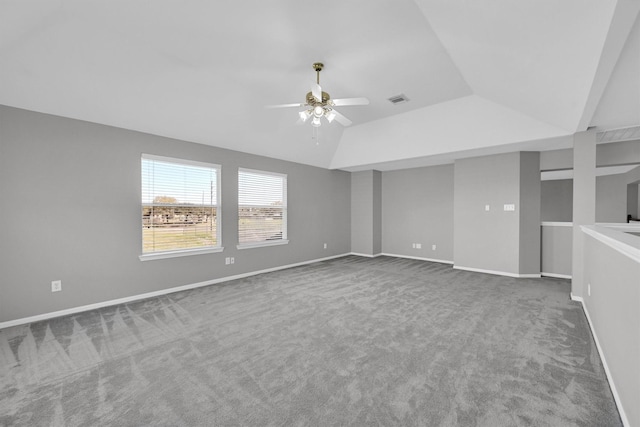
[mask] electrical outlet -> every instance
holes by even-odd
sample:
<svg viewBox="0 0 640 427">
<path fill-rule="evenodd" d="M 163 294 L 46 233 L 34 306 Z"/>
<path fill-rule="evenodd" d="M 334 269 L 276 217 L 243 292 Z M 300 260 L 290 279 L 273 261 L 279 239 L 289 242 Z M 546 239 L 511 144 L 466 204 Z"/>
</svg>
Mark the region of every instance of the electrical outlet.
<svg viewBox="0 0 640 427">
<path fill-rule="evenodd" d="M 588 287 L 588 296 L 591 296 L 591 287 L 589 282 Z"/>
<path fill-rule="evenodd" d="M 485 211 L 490 211 L 490 205 L 486 204 L 488 205 L 485 205 Z"/>
<path fill-rule="evenodd" d="M 62 284 L 61 280 L 56 280 L 51 282 L 51 292 L 58 292 L 62 290 Z"/>
<path fill-rule="evenodd" d="M 417 243 L 416 246 L 417 249 L 421 249 L 421 243 Z"/>
<path fill-rule="evenodd" d="M 324 243 L 324 249 L 327 249 L 327 243 Z"/>
<path fill-rule="evenodd" d="M 229 265 L 231 263 L 231 259 L 230 257 L 226 257 L 225 260 L 225 265 Z"/>
<path fill-rule="evenodd" d="M 412 243 L 412 248 L 415 249 L 416 248 L 416 244 L 414 243 Z"/>
<path fill-rule="evenodd" d="M 504 211 L 515 211 L 515 205 L 513 204 L 504 204 Z"/>
<path fill-rule="evenodd" d="M 436 246 L 434 243 L 432 246 L 432 250 L 435 251 L 436 250 Z"/>
<path fill-rule="evenodd" d="M 234 257 L 231 257 L 230 260 L 230 264 L 234 264 L 235 262 L 235 261 Z"/>
</svg>

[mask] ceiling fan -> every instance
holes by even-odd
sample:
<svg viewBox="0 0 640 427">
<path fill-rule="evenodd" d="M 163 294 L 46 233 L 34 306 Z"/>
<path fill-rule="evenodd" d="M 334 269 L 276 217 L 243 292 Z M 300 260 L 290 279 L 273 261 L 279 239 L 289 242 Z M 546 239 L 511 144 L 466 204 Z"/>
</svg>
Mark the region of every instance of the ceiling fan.
<svg viewBox="0 0 640 427">
<path fill-rule="evenodd" d="M 299 113 L 300 118 L 298 122 L 303 123 L 311 118 L 311 125 L 315 127 L 321 126 L 321 118 L 323 117 L 330 123 L 335 120 L 344 126 L 349 126 L 353 122 L 337 111 L 334 107 L 346 106 L 365 105 L 369 105 L 369 100 L 363 97 L 359 98 L 354 98 L 332 99 L 328 93 L 322 91 L 320 84 L 320 72 L 324 68 L 324 63 L 314 63 L 313 67 L 317 74 L 316 83 L 312 85 L 311 91 L 306 94 L 306 103 L 297 103 L 266 106 L 269 108 L 309 107 Z"/>
</svg>

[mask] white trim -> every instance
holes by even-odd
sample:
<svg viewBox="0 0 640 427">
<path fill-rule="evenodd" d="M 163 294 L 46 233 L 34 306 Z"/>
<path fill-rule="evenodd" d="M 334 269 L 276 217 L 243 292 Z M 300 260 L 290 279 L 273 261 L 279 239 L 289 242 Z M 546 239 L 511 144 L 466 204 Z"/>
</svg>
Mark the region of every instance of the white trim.
<svg viewBox="0 0 640 427">
<path fill-rule="evenodd" d="M 556 278 L 567 279 L 572 279 L 572 275 L 561 274 L 555 273 L 541 272 L 541 276 Z"/>
<path fill-rule="evenodd" d="M 634 222 L 632 223 L 595 223 L 595 225 L 610 228 L 631 231 L 640 231 L 640 223 Z"/>
<path fill-rule="evenodd" d="M 223 252 L 224 247 L 213 247 L 215 248 L 197 249 L 190 249 L 177 251 L 157 252 L 139 255 L 140 261 L 148 261 L 162 259 L 181 257 L 186 256 L 207 254 Z"/>
<path fill-rule="evenodd" d="M 144 153 L 141 153 L 141 158 L 143 159 L 163 162 L 173 164 L 182 164 L 184 165 L 202 167 L 212 169 L 216 169 L 219 173 L 222 165 L 218 164 L 187 159 L 162 156 Z"/>
<path fill-rule="evenodd" d="M 280 245 L 284 245 L 289 243 L 289 240 L 285 239 L 279 239 L 279 240 L 251 243 L 241 244 L 237 245 L 237 249 L 240 250 L 257 248 L 262 247 L 275 246 Z"/>
<path fill-rule="evenodd" d="M 547 226 L 566 227 L 571 227 L 573 226 L 573 222 L 551 222 L 543 221 L 542 223 L 541 221 L 541 226 Z"/>
<path fill-rule="evenodd" d="M 140 176 L 141 192 L 141 206 L 157 206 L 152 202 L 143 202 L 142 197 L 145 189 L 143 183 L 144 179 L 143 160 L 164 162 L 162 163 L 191 166 L 202 168 L 211 169 L 215 171 L 216 190 L 215 197 L 215 205 L 211 199 L 211 205 L 202 205 L 200 206 L 216 208 L 216 242 L 222 243 L 222 209 L 221 204 L 222 186 L 222 166 L 218 164 L 198 161 L 180 158 L 176 158 L 143 153 L 141 153 L 141 172 Z M 145 261 L 211 253 L 222 252 L 224 248 L 220 247 L 210 248 L 190 248 L 183 250 L 176 250 L 143 254 L 139 256 L 140 261 Z M 140 242 L 144 246 L 144 225 L 141 217 Z M 194 206 L 191 204 L 183 203 L 179 203 L 174 206 L 179 207 Z"/>
<path fill-rule="evenodd" d="M 588 324 L 595 342 L 598 352 L 604 368 L 605 373 L 617 407 L 622 422 L 625 427 L 631 427 L 621 402 L 620 396 L 615 385 L 602 348 L 595 330 L 588 310 L 582 298 L 580 297 L 574 297 L 572 294 L 572 299 L 580 302 L 588 322 Z"/>
<path fill-rule="evenodd" d="M 238 167 L 238 174 L 237 172 L 238 182 L 237 192 L 238 198 L 238 212 L 244 207 L 267 207 L 263 205 L 258 205 L 251 203 L 241 203 L 240 196 L 241 188 L 241 177 L 243 173 L 245 174 L 257 176 L 277 178 L 281 180 L 282 188 L 282 205 L 278 207 L 282 209 L 281 239 L 278 243 L 268 244 L 261 242 L 241 243 L 237 245 L 237 249 L 248 249 L 263 246 L 271 246 L 284 244 L 288 244 L 288 174 L 261 170 Z M 255 190 L 257 189 L 250 184 L 250 188 Z M 238 222 L 238 230 L 240 229 L 240 225 Z"/>
<path fill-rule="evenodd" d="M 454 265 L 453 268 L 456 269 L 475 272 L 498 275 L 517 278 L 539 278 L 542 276 L 539 274 L 523 274 L 513 273 L 500 271 L 488 270 L 461 266 L 457 265 Z"/>
<path fill-rule="evenodd" d="M 214 279 L 202 282 L 174 287 L 142 294 L 75 307 L 58 311 L 2 322 L 0 322 L 0 329 L 46 320 L 53 318 L 74 314 L 90 310 L 121 304 L 173 293 L 197 288 L 266 273 L 285 269 L 343 257 L 350 255 L 350 253 L 344 253 L 342 254 L 310 260 L 246 273 Z"/>
<path fill-rule="evenodd" d="M 428 258 L 412 256 L 395 254 L 387 253 L 383 253 L 380 255 L 386 256 L 402 258 L 418 260 L 448 264 L 453 265 L 454 263 L 453 261 L 437 259 Z"/>
<path fill-rule="evenodd" d="M 583 303 L 583 298 L 579 296 L 577 296 L 572 293 L 570 293 L 570 297 L 572 301 L 576 301 L 582 303 Z"/>
<path fill-rule="evenodd" d="M 362 253 L 351 252 L 350 255 L 359 256 L 363 257 L 374 258 L 382 255 L 384 254 L 380 253 L 374 255 L 370 254 L 366 254 Z"/>
<path fill-rule="evenodd" d="M 268 171 L 252 169 L 240 167 L 238 167 L 238 172 L 244 172 L 252 174 L 263 175 L 267 175 L 274 176 L 287 179 L 287 174 L 283 173 Z"/>
<path fill-rule="evenodd" d="M 625 242 L 624 240 L 628 241 L 635 238 L 634 237 L 625 233 L 624 232 L 602 227 L 595 228 L 594 226 L 580 226 L 581 230 L 586 234 L 603 243 L 615 250 L 637 262 L 640 263 L 640 247 L 633 246 L 630 242 Z"/>
</svg>

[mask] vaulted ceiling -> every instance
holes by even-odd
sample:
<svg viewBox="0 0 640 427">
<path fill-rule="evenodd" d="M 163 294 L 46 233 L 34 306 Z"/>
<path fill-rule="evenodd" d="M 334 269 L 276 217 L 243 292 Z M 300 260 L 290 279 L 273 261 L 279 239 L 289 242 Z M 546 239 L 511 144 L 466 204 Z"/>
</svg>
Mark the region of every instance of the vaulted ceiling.
<svg viewBox="0 0 640 427">
<path fill-rule="evenodd" d="M 377 169 L 384 170 L 448 162 L 466 156 L 517 150 L 546 150 L 571 146 L 571 134 L 591 126 L 606 129 L 640 125 L 640 0 L 337 0 L 311 1 L 291 0 L 210 2 L 190 0 L 123 1 L 119 0 L 7 0 L 0 2 L 0 104 L 324 167 L 351 170 Z M 323 61 L 322 88 L 334 98 L 368 97 L 371 105 L 342 107 L 338 110 L 354 122 L 346 129 L 336 122 L 322 124 L 316 139 L 309 124 L 296 125 L 297 109 L 266 110 L 264 105 L 302 102 L 316 76 L 310 64 Z M 402 93 L 410 102 L 394 105 L 387 98 Z"/>
</svg>

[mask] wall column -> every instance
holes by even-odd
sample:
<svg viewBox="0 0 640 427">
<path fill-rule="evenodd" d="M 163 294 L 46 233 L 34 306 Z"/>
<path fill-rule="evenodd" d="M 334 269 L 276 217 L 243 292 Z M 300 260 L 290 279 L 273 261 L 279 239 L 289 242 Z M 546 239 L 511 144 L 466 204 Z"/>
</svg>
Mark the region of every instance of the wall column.
<svg viewBox="0 0 640 427">
<path fill-rule="evenodd" d="M 370 171 L 355 172 L 351 174 L 351 251 L 356 254 L 368 256 L 374 256 L 381 253 L 381 244 L 382 226 L 381 213 L 382 209 L 381 200 L 381 171 L 368 170 Z"/>
<path fill-rule="evenodd" d="M 583 298 L 585 285 L 584 281 L 584 267 L 583 262 L 584 234 L 579 226 L 595 224 L 596 206 L 596 134 L 595 129 L 574 134 L 573 139 L 574 176 L 573 181 L 573 249 L 572 272 L 572 283 L 571 296 L 577 298 Z"/>
<path fill-rule="evenodd" d="M 540 157 L 538 152 L 515 152 L 455 160 L 454 174 L 454 268 L 517 277 L 540 277 Z"/>
</svg>

